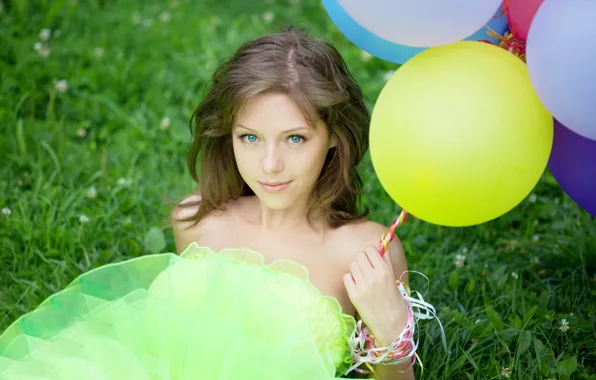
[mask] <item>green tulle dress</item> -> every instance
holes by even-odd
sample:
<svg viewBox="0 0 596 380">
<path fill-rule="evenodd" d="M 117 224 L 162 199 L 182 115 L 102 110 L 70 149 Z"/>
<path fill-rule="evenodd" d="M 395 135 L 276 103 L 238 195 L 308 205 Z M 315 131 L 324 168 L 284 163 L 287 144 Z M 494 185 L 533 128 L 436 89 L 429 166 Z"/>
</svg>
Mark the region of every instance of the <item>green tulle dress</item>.
<svg viewBox="0 0 596 380">
<path fill-rule="evenodd" d="M 348 340 L 355 327 L 355 320 L 342 312 L 339 302 L 334 298 L 324 296 L 309 280 L 306 268 L 294 261 L 280 260 L 266 266 L 262 254 L 246 249 L 228 249 L 218 253 L 192 243 L 181 256 L 170 253 L 150 255 L 101 267 L 81 275 L 63 290 L 51 296 L 32 312 L 18 319 L 0 337 L 0 380 L 66 380 L 74 379 L 97 380 L 117 379 L 138 380 L 161 380 L 212 379 L 223 380 L 256 379 L 334 379 L 344 375 L 352 364 Z"/>
</svg>

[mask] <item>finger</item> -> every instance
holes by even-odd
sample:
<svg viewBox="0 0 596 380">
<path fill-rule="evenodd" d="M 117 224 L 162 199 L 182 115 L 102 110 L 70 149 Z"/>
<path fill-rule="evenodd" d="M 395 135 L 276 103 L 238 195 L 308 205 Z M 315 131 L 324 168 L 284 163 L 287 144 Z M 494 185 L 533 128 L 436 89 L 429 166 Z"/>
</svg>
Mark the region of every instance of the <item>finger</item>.
<svg viewBox="0 0 596 380">
<path fill-rule="evenodd" d="M 354 279 L 352 274 L 350 273 L 346 273 L 343 277 L 344 284 L 349 295 L 354 294 L 355 289 L 356 287 Z"/>
<path fill-rule="evenodd" d="M 379 268 L 386 265 L 386 262 L 380 254 L 379 250 L 376 247 L 372 245 L 368 245 L 365 249 L 365 253 L 367 256 L 373 268 Z"/>
<path fill-rule="evenodd" d="M 370 261 L 367 254 L 364 252 L 358 252 L 355 260 L 359 267 L 363 275 L 366 277 L 370 276 L 374 274 L 374 267 Z"/>
<path fill-rule="evenodd" d="M 361 268 L 358 263 L 355 261 L 350 264 L 350 271 L 354 279 L 355 284 L 363 283 L 364 281 L 364 275 Z"/>
<path fill-rule="evenodd" d="M 388 265 L 392 267 L 391 253 L 389 249 L 385 250 L 385 253 L 382 257 L 383 261 L 388 264 Z"/>
</svg>

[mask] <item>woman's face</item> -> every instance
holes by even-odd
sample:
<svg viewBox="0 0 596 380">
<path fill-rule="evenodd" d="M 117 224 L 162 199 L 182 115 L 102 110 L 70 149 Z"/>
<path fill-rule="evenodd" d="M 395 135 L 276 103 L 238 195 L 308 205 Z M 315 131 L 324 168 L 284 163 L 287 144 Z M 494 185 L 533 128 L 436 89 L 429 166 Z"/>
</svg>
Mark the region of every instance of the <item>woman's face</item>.
<svg viewBox="0 0 596 380">
<path fill-rule="evenodd" d="M 320 175 L 328 150 L 333 146 L 327 126 L 320 120 L 313 126 L 309 126 L 304 116 L 292 98 L 282 93 L 264 93 L 251 98 L 239 111 L 236 124 L 232 131 L 234 152 L 239 172 L 246 183 L 266 206 L 272 209 L 285 209 L 291 207 L 295 202 L 309 198 Z"/>
</svg>

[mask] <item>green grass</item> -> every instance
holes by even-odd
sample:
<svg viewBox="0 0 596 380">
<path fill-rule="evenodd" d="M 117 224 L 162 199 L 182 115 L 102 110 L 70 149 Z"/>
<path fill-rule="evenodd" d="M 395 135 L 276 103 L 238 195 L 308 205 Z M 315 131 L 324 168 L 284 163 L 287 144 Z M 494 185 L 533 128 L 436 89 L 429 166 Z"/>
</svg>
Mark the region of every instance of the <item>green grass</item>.
<svg viewBox="0 0 596 380">
<path fill-rule="evenodd" d="M 83 272 L 103 264 L 155 252 L 147 247 L 174 251 L 172 232 L 167 228 L 168 199 L 177 199 L 194 187 L 186 172 L 185 154 L 189 144 L 188 118 L 202 95 L 203 86 L 219 60 L 231 54 L 244 39 L 272 31 L 289 23 L 300 23 L 313 34 L 330 39 L 338 46 L 364 90 L 371 108 L 384 83 L 384 74 L 396 66 L 374 58 L 367 59 L 331 24 L 320 3 L 314 0 L 251 2 L 182 0 L 175 8 L 165 1 L 39 0 L 4 1 L 0 30 L 0 162 L 0 208 L 11 209 L 10 215 L 0 214 L 0 331 Z M 450 356 L 443 349 L 437 322 L 420 322 L 420 354 L 426 379 L 498 379 L 506 367 L 514 379 L 596 379 L 596 238 L 596 222 L 569 199 L 547 173 L 529 198 L 509 213 L 492 222 L 471 228 L 441 228 L 414 219 L 400 228 L 410 269 L 424 273 L 430 280 L 411 274 L 412 288 L 419 289 L 436 308 L 446 332 Z M 399 210 L 377 182 L 368 157 L 362 168 L 367 183 L 367 205 L 372 209 L 371 218 L 388 225 Z M 34 48 L 42 28 L 50 28 L 53 34 L 49 41 L 50 55 L 43 58 Z M 68 81 L 68 91 L 58 92 L 54 83 L 62 78 Z M 169 129 L 159 127 L 164 116 L 170 119 Z M 160 22 L 162 11 L 169 13 L 169 23 Z M 273 12 L 273 21 L 264 22 L 264 12 Z M 457 254 L 466 257 L 461 267 L 456 266 Z M 568 331 L 560 330 L 562 319 L 568 320 Z M 103 48 L 103 56 L 97 58 L 95 48 Z"/>
</svg>

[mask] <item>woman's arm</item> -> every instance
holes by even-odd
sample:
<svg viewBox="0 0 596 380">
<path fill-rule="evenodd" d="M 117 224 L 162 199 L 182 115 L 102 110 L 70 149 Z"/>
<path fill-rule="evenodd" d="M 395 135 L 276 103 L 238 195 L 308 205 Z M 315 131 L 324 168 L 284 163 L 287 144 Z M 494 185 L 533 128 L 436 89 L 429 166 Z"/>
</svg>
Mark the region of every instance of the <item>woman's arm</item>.
<svg viewBox="0 0 596 380">
<path fill-rule="evenodd" d="M 391 307 L 391 311 L 382 319 L 383 323 L 377 323 L 375 327 L 376 331 L 372 329 L 371 333 L 375 336 L 376 347 L 386 347 L 391 345 L 395 339 L 399 336 L 406 326 L 408 315 L 408 305 L 396 286 L 396 292 L 400 295 L 397 298 L 396 304 Z M 393 241 L 389 243 L 386 254 L 389 256 L 395 279 L 400 281 L 405 284 L 409 283 L 407 263 L 401 242 L 396 236 Z M 412 364 L 406 363 L 398 365 L 372 365 L 375 372 L 374 378 L 377 380 L 415 380 L 413 368 Z M 377 245 L 382 235 L 386 229 L 384 226 L 376 225 L 372 232 L 372 239 L 376 239 Z M 373 374 L 360 374 L 355 378 L 372 378 Z M 361 320 L 360 315 L 356 312 L 356 320 Z M 360 369 L 367 370 L 366 365 L 361 365 Z"/>
<path fill-rule="evenodd" d="M 388 245 L 388 250 L 394 271 L 395 278 L 406 284 L 409 284 L 409 277 L 407 271 L 407 263 L 403 249 L 403 246 L 397 237 Z M 375 369 L 377 373 L 377 380 L 415 380 L 414 373 L 412 364 L 404 364 L 392 366 L 377 365 Z M 377 334 L 380 346 L 388 346 L 396 339 L 405 327 L 405 316 L 402 317 L 396 316 L 395 329 L 389 332 L 386 339 Z M 402 309 L 403 314 L 407 314 L 407 306 Z"/>
</svg>

